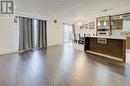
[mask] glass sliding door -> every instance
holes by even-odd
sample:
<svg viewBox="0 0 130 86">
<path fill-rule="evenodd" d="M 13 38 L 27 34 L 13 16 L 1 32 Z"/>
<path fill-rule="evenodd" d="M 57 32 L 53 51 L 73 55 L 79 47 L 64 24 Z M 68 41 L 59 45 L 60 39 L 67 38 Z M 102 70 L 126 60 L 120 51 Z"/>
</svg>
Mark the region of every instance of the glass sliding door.
<svg viewBox="0 0 130 86">
<path fill-rule="evenodd" d="M 73 26 L 72 25 L 64 24 L 64 43 L 72 42 L 74 34 L 73 33 Z"/>
</svg>

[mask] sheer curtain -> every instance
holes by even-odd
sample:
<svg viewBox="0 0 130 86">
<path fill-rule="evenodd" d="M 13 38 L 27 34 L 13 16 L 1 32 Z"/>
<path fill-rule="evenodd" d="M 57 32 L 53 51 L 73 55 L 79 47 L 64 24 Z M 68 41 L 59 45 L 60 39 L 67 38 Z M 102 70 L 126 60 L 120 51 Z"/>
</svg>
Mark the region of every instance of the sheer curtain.
<svg viewBox="0 0 130 86">
<path fill-rule="evenodd" d="M 19 51 L 25 51 L 32 50 L 38 48 L 47 48 L 47 36 L 46 32 L 47 34 L 46 22 L 47 21 L 34 19 L 22 17 L 18 17 L 19 35 Z M 37 22 L 34 22 L 35 21 Z"/>
</svg>

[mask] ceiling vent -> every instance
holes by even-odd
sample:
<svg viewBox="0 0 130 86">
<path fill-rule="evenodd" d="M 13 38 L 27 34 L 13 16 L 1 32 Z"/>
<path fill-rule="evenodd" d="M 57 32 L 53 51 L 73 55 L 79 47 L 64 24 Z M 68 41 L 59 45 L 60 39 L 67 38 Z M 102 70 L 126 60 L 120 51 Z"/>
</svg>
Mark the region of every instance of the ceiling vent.
<svg viewBox="0 0 130 86">
<path fill-rule="evenodd" d="M 112 10 L 114 9 L 105 9 L 100 12 L 107 12 Z"/>
</svg>

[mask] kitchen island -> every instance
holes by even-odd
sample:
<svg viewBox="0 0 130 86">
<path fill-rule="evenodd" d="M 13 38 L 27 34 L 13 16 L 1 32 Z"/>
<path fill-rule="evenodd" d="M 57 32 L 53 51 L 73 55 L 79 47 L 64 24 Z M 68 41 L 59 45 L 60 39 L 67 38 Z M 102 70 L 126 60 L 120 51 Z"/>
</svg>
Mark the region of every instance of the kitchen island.
<svg viewBox="0 0 130 86">
<path fill-rule="evenodd" d="M 84 47 L 84 51 L 88 53 L 90 53 L 98 55 L 112 59 L 117 60 L 123 62 L 125 62 L 126 58 L 125 53 L 126 55 L 126 38 L 124 37 L 109 37 L 97 36 L 94 36 L 90 37 L 85 37 Z"/>
</svg>

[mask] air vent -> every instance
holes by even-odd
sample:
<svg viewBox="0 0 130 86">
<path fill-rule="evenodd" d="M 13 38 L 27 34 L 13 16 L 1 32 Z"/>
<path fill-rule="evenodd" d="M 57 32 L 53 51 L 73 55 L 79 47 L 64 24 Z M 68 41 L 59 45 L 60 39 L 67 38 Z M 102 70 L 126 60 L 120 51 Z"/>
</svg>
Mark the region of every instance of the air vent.
<svg viewBox="0 0 130 86">
<path fill-rule="evenodd" d="M 107 12 L 111 10 L 114 10 L 112 9 L 105 9 L 100 12 Z"/>
</svg>

